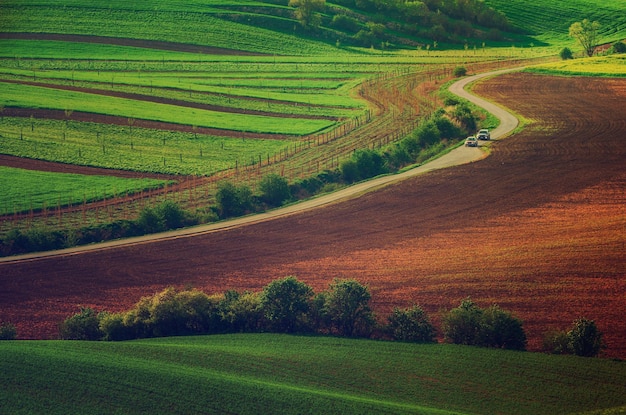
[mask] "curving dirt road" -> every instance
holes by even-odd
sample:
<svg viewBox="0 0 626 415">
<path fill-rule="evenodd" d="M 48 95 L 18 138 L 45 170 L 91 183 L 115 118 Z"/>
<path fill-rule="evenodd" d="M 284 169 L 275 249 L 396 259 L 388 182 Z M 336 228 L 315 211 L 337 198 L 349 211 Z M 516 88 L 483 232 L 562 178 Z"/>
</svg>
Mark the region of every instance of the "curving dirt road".
<svg viewBox="0 0 626 415">
<path fill-rule="evenodd" d="M 564 329 L 579 315 L 594 319 L 605 334 L 609 356 L 626 357 L 626 295 L 626 248 L 626 145 L 626 79 L 555 78 L 514 72 L 480 82 L 473 90 L 497 102 L 504 102 L 535 123 L 508 139 L 493 143 L 490 156 L 474 162 L 409 177 L 390 176 L 385 186 L 356 197 L 346 195 L 330 209 L 315 209 L 216 232 L 208 230 L 189 238 L 172 234 L 157 242 L 111 247 L 88 252 L 0 264 L 0 319 L 15 322 L 22 338 L 50 338 L 56 336 L 56 324 L 83 305 L 114 311 L 130 308 L 139 298 L 172 285 L 191 285 L 211 293 L 227 289 L 258 290 L 273 279 L 293 274 L 317 290 L 325 289 L 334 277 L 355 278 L 371 287 L 374 308 L 383 315 L 393 307 L 420 303 L 437 321 L 439 309 L 453 307 L 468 296 L 484 307 L 494 302 L 522 317 L 532 350 L 540 347 L 542 333 L 553 328 Z M 479 149 L 466 149 L 481 158 Z"/>
<path fill-rule="evenodd" d="M 184 229 L 106 242 L 54 251 L 31 253 L 12 257 L 0 258 L 0 262 L 14 262 L 41 258 L 53 256 L 78 254 L 84 252 L 152 242 L 164 240 L 195 236 L 262 222 L 310 210 L 353 198 L 395 182 L 431 171 L 472 162 L 484 157 L 484 153 L 478 149 L 461 146 L 431 162 L 399 174 L 380 177 L 357 184 L 336 192 L 324 195 L 299 203 L 260 214 Z M 500 119 L 500 125 L 490 133 L 493 140 L 497 140 L 512 132 L 518 125 L 518 119 L 503 108 L 489 102 L 466 91 L 466 87 L 477 80 L 518 70 L 517 68 L 500 70 L 471 76 L 462 79 L 450 86 L 450 91 L 484 108 Z"/>
</svg>

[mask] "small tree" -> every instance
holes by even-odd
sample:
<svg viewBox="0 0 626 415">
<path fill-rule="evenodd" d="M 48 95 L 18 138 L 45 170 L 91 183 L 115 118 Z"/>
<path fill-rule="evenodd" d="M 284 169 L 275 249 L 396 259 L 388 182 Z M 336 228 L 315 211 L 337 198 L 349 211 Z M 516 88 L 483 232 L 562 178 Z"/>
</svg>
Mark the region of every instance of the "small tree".
<svg viewBox="0 0 626 415">
<path fill-rule="evenodd" d="M 542 346 L 542 350 L 547 353 L 558 354 L 572 354 L 569 338 L 567 332 L 563 330 L 552 330 L 544 334 Z"/>
<path fill-rule="evenodd" d="M 467 70 L 466 68 L 462 66 L 457 66 L 459 67 L 455 67 L 453 71 L 453 76 L 456 77 L 462 77 L 466 75 L 467 74 Z"/>
<path fill-rule="evenodd" d="M 600 23 L 596 21 L 591 22 L 587 19 L 583 19 L 582 22 L 574 22 L 569 28 L 569 36 L 575 38 L 580 43 L 583 48 L 583 51 L 590 57 L 593 55 L 596 48 L 598 33 L 600 27 Z"/>
<path fill-rule="evenodd" d="M 626 43 L 625 43 L 622 41 L 618 41 L 614 43 L 611 48 L 611 52 L 617 54 L 626 53 Z M 1 108 L 0 111 L 1 113 Z"/>
<path fill-rule="evenodd" d="M 325 7 L 325 0 L 289 0 L 289 7 L 296 7 L 295 16 L 303 27 L 307 28 L 316 27 L 322 22 L 318 12 L 323 11 Z"/>
<path fill-rule="evenodd" d="M 605 347 L 602 337 L 602 333 L 598 329 L 594 321 L 585 318 L 581 318 L 574 321 L 572 329 L 567 334 L 569 341 L 570 347 L 574 354 L 585 357 L 594 357 L 598 355 L 601 349 Z"/>
<path fill-rule="evenodd" d="M 340 164 L 339 168 L 342 177 L 345 182 L 350 183 L 354 182 L 358 180 L 360 176 L 358 168 L 356 161 L 352 158 L 345 160 Z"/>
<path fill-rule="evenodd" d="M 266 203 L 272 206 L 279 206 L 291 197 L 291 193 L 287 179 L 277 174 L 268 174 L 261 179 L 259 186 L 261 193 L 261 199 Z"/>
<path fill-rule="evenodd" d="M 422 308 L 415 304 L 413 307 L 406 309 L 395 308 L 392 313 L 388 318 L 388 329 L 389 333 L 395 340 L 428 343 L 435 342 L 435 337 L 436 331 L 429 318 Z"/>
<path fill-rule="evenodd" d="M 336 280 L 330 286 L 329 291 L 325 293 L 324 315 L 330 329 L 337 334 L 351 337 L 356 336 L 366 337 L 370 335 L 375 325 L 374 315 L 369 305 L 371 295 L 367 286 L 362 285 L 354 280 Z"/>
<path fill-rule="evenodd" d="M 261 306 L 271 329 L 275 331 L 291 333 L 298 331 L 305 330 L 307 325 L 306 316 L 309 309 L 309 304 L 314 291 L 305 283 L 298 281 L 293 275 L 285 278 L 273 281 L 265 287 L 261 296 Z"/>
<path fill-rule="evenodd" d="M 225 291 L 224 297 L 220 305 L 220 315 L 228 331 L 239 332 L 257 332 L 265 327 L 264 313 L 261 304 L 261 297 L 260 293 L 249 292 L 239 293 L 233 290 Z"/>
<path fill-rule="evenodd" d="M 471 299 L 467 298 L 456 308 L 445 314 L 442 320 L 442 328 L 445 340 L 454 344 L 471 345 L 476 345 L 480 329 L 482 315 L 482 311 Z"/>
<path fill-rule="evenodd" d="M 489 347 L 501 348 L 515 350 L 525 350 L 527 338 L 522 327 L 522 322 L 507 311 L 503 310 L 498 305 L 493 305 L 483 311 L 482 315 L 479 339 L 478 340 L 478 345 Z"/>
<path fill-rule="evenodd" d="M 239 216 L 243 214 L 252 207 L 252 193 L 249 187 L 243 185 L 238 187 L 229 182 L 219 182 L 216 197 L 217 206 L 221 217 Z"/>
<path fill-rule="evenodd" d="M 461 305 L 444 315 L 442 325 L 445 339 L 452 343 L 459 344 L 520 350 L 524 350 L 526 345 L 526 336 L 523 330 L 521 321 L 508 312 L 495 305 L 485 309 L 480 308 L 468 298 L 462 301 Z"/>
<path fill-rule="evenodd" d="M 566 60 L 573 59 L 573 52 L 567 47 L 565 47 L 561 50 L 560 55 L 560 56 L 562 60 Z"/>
<path fill-rule="evenodd" d="M 98 314 L 92 308 L 81 308 L 80 312 L 68 318 L 62 322 L 59 328 L 59 335 L 62 340 L 100 340 L 103 338 L 103 334 L 99 327 L 100 323 Z"/>
</svg>

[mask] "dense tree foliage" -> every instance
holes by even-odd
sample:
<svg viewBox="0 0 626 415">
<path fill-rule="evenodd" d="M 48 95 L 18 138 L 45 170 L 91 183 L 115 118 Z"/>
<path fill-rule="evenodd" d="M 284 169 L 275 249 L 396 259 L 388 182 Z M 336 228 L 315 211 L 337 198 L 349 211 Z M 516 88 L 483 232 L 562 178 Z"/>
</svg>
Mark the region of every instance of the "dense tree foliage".
<svg viewBox="0 0 626 415">
<path fill-rule="evenodd" d="M 59 328 L 59 335 L 61 339 L 68 340 L 98 340 L 102 338 L 103 334 L 99 328 L 100 320 L 97 312 L 96 312 L 91 308 L 81 308 L 80 312 L 70 317 L 62 322 Z"/>
<path fill-rule="evenodd" d="M 555 354 L 573 354 L 584 357 L 593 357 L 598 355 L 606 346 L 602 338 L 603 335 L 596 325 L 594 321 L 583 317 L 575 320 L 572 324 L 570 330 L 553 330 L 545 333 L 543 341 L 543 351 Z"/>
<path fill-rule="evenodd" d="M 566 60 L 573 59 L 573 53 L 570 48 L 566 47 L 564 47 L 560 52 L 559 56 L 560 56 L 562 60 Z"/>
<path fill-rule="evenodd" d="M 283 279 L 276 280 L 272 282 L 265 287 L 261 296 L 261 307 L 272 331 L 291 333 L 299 331 L 306 331 L 307 327 L 307 314 L 309 310 L 309 306 L 313 293 L 313 289 L 304 283 L 299 281 L 295 277 L 291 276 Z"/>
<path fill-rule="evenodd" d="M 361 22 L 361 28 L 354 37 L 363 47 L 376 46 L 393 37 L 389 32 L 395 32 L 440 42 L 445 41 L 459 42 L 464 39 L 470 38 L 500 40 L 502 31 L 510 31 L 511 27 L 503 14 L 487 6 L 482 0 L 415 0 L 411 1 L 403 0 L 337 0 L 336 3 L 362 13 L 368 20 Z M 342 28 L 351 32 L 356 32 L 358 20 L 347 16 L 351 19 L 341 18 L 333 18 L 333 27 Z M 376 27 L 370 24 L 381 25 Z"/>
<path fill-rule="evenodd" d="M 597 327 L 594 321 L 585 318 L 581 318 L 574 321 L 571 329 L 567 334 L 572 352 L 578 356 L 589 357 L 597 356 L 604 347 L 604 343 L 602 339 L 602 334 Z"/>
<path fill-rule="evenodd" d="M 242 215 L 252 208 L 252 193 L 249 187 L 245 185 L 238 186 L 230 182 L 220 182 L 218 185 L 218 190 L 216 194 L 216 202 L 219 213 L 222 218 Z"/>
<path fill-rule="evenodd" d="M 402 341 L 426 343 L 435 342 L 436 331 L 428 316 L 421 307 L 416 305 L 412 307 L 405 309 L 394 308 L 393 312 L 388 318 L 388 322 L 387 329 L 390 335 L 393 339 Z"/>
<path fill-rule="evenodd" d="M 330 286 L 329 290 L 322 294 L 323 301 L 322 312 L 323 320 L 331 333 L 337 334 L 350 337 L 365 337 L 369 336 L 375 326 L 374 314 L 370 307 L 369 303 L 371 295 L 367 286 L 365 286 L 354 280 L 348 279 L 337 279 Z"/>
<path fill-rule="evenodd" d="M 324 10 L 325 6 L 325 0 L 289 0 L 289 7 L 296 7 L 295 16 L 302 26 L 306 28 L 315 27 L 319 25 L 321 21 L 321 18 L 318 13 Z"/>
<path fill-rule="evenodd" d="M 457 344 L 491 347 L 519 350 L 525 350 L 526 344 L 526 336 L 523 330 L 521 321 L 508 312 L 495 305 L 483 310 L 468 298 L 461 302 L 460 306 L 451 310 L 444 315 L 442 323 L 443 333 L 446 341 Z"/>
<path fill-rule="evenodd" d="M 376 337 L 411 342 L 436 342 L 437 331 L 426 312 L 417 305 L 404 309 L 394 308 L 384 324 L 379 324 L 370 306 L 371 295 L 368 287 L 352 279 L 335 279 L 326 290 L 315 294 L 311 287 L 291 275 L 271 282 L 260 292 L 238 292 L 230 289 L 222 294 L 208 295 L 196 289 L 181 290 L 170 287 L 151 296 L 141 298 L 132 309 L 120 313 L 97 312 L 90 308 L 81 308 L 79 312 L 67 318 L 59 326 L 60 339 L 77 340 L 110 340 L 115 341 L 150 337 L 237 332 L 259 332 L 296 333 L 311 332 L 352 337 Z M 483 309 L 467 298 L 457 307 L 442 315 L 441 330 L 445 341 L 457 344 L 518 350 L 525 350 L 526 338 L 521 321 L 512 314 L 496 305 Z M 581 318 L 574 321 L 570 330 L 549 332 L 544 338 L 544 351 L 562 354 L 575 354 L 581 356 L 596 356 L 606 346 L 594 321 Z M 16 331 L 13 325 L 5 323 L 0 326 L 0 340 L 16 338 Z"/>
<path fill-rule="evenodd" d="M 280 206 L 291 197 L 291 193 L 287 179 L 277 174 L 268 174 L 262 178 L 259 184 L 259 188 L 261 193 L 261 200 L 271 206 Z"/>
</svg>

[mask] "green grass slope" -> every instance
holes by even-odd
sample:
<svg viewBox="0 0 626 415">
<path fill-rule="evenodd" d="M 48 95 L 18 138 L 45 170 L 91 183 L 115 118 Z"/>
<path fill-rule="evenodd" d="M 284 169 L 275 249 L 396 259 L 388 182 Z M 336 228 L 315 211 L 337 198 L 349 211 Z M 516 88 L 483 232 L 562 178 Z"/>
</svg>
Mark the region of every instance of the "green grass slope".
<svg viewBox="0 0 626 415">
<path fill-rule="evenodd" d="M 626 366 L 625 362 L 484 349 L 447 345 L 425 345 L 325 337 L 305 337 L 263 334 L 166 338 L 127 342 L 10 341 L 0 342 L 0 401 L 4 414 L 56 414 L 167 413 L 171 414 L 218 413 L 256 414 L 271 413 L 318 413 L 521 414 L 531 414 L 614 413 L 626 409 Z"/>
<path fill-rule="evenodd" d="M 46 3 L 27 0 L 11 0 L 0 3 L 0 32 L 89 35 L 170 42 L 193 45 L 200 45 L 273 55 L 336 53 L 336 49 L 328 45 L 272 30 L 259 27 L 252 29 L 247 23 L 255 24 L 252 19 L 264 18 L 275 27 L 284 26 L 284 6 L 263 4 L 259 2 L 205 1 L 195 0 L 186 2 L 166 1 L 156 3 L 145 1 L 132 2 L 117 0 L 104 3 L 96 3 L 86 0 L 52 0 Z M 264 13 L 244 13 L 244 7 L 264 6 Z M 236 7 L 240 10 L 228 11 L 228 7 Z M 292 28 L 294 22 L 286 20 Z M 255 36 L 249 36 L 252 30 Z"/>
<path fill-rule="evenodd" d="M 537 39 L 538 43 L 544 43 L 557 47 L 578 47 L 575 40 L 568 36 L 569 26 L 576 21 L 581 21 L 586 18 L 592 21 L 598 21 L 601 25 L 599 43 L 608 43 L 626 38 L 626 0 L 569 0 L 565 1 L 535 0 L 531 1 L 523 0 L 485 0 L 486 4 L 505 14 L 512 25 L 522 30 Z"/>
</svg>

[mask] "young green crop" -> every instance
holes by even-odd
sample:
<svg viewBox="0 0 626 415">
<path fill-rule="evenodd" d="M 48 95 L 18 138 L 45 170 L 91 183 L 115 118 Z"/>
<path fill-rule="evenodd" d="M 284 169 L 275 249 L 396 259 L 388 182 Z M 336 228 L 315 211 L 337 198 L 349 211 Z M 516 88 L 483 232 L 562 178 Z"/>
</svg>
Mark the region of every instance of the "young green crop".
<svg viewBox="0 0 626 415">
<path fill-rule="evenodd" d="M 160 173 L 196 175 L 209 175 L 222 170 L 253 163 L 260 157 L 264 160 L 282 152 L 291 145 L 289 141 L 261 139 L 249 139 L 208 136 L 200 134 L 153 130 L 127 126 L 122 126 L 69 121 L 41 120 L 4 117 L 0 123 L 0 153 L 72 164 L 136 171 Z"/>
<path fill-rule="evenodd" d="M 228 113 L 177 106 L 87 93 L 26 85 L 3 83 L 0 92 L 0 102 L 6 106 L 63 110 L 69 109 L 84 112 L 117 116 L 122 117 L 167 122 L 184 125 L 260 133 L 302 135 L 310 134 L 332 126 L 332 122 L 321 120 L 299 119 L 297 123 L 292 120 L 276 117 Z"/>
<path fill-rule="evenodd" d="M 162 2 L 157 5 L 146 6 L 138 3 L 117 1 L 105 4 L 98 4 L 87 1 L 54 1 L 43 3 L 39 2 L 10 0 L 4 1 L 0 7 L 0 29 L 9 32 L 25 32 L 91 35 L 95 33 L 102 36 L 163 41 L 202 45 L 267 54 L 283 54 L 304 55 L 343 52 L 331 46 L 262 28 L 254 28 L 254 36 L 250 36 L 251 26 L 221 18 L 217 13 L 228 14 L 228 10 L 196 2 L 191 6 L 187 4 L 182 5 L 178 2 Z M 274 21 L 276 25 L 292 25 L 291 21 L 271 15 L 263 15 L 264 18 Z M 282 8 L 286 7 L 266 4 L 262 7 Z M 250 6 L 249 2 L 236 4 L 241 7 Z M 236 10 L 230 13 L 242 15 L 241 11 Z"/>
<path fill-rule="evenodd" d="M 237 413 L 241 414 L 282 413 L 492 414 L 497 413 L 533 415 L 585 413 L 597 410 L 622 409 L 626 407 L 626 370 L 621 362 L 604 359 L 590 359 L 448 345 L 426 345 L 329 337 L 304 337 L 269 334 L 244 334 L 154 339 L 128 342 L 10 341 L 0 342 L 0 399 L 8 413 L 20 408 L 23 412 L 52 414 L 71 413 L 160 413 L 166 408 L 168 413 Z"/>
<path fill-rule="evenodd" d="M 568 29 L 571 24 L 586 18 L 592 21 L 598 21 L 602 25 L 599 32 L 599 42 L 610 42 L 626 38 L 626 2 L 622 0 L 609 1 L 601 0 L 570 0 L 566 1 L 536 0 L 529 2 L 525 0 L 486 0 L 485 4 L 505 13 L 511 24 L 530 34 L 537 39 L 536 47 L 544 43 L 556 47 L 566 46 L 575 47 L 576 41 L 568 36 Z"/>
<path fill-rule="evenodd" d="M 0 166 L 0 175 L 3 190 L 0 196 L 0 214 L 9 214 L 39 209 L 78 204 L 127 194 L 163 186 L 168 181 L 155 179 L 138 179 L 120 178 L 108 176 L 95 176 L 27 170 Z"/>
</svg>

